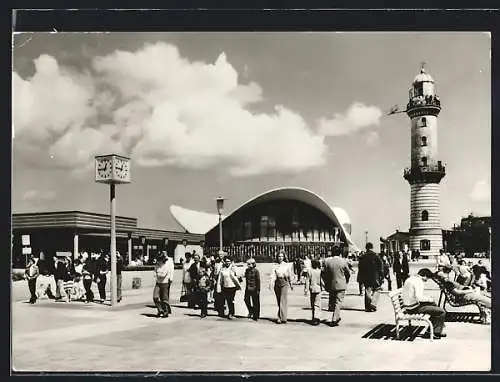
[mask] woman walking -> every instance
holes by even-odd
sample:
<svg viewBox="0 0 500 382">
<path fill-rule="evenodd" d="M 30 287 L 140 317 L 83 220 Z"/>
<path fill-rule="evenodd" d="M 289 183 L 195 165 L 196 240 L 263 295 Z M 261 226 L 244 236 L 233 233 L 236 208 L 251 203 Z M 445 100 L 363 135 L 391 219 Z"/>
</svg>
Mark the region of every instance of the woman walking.
<svg viewBox="0 0 500 382">
<path fill-rule="evenodd" d="M 278 324 L 287 323 L 287 311 L 288 289 L 293 290 L 291 270 L 290 269 L 290 265 L 285 262 L 285 254 L 283 250 L 278 253 L 277 262 L 271 272 L 270 288 L 274 289 L 278 306 L 278 315 L 277 322 Z"/>
</svg>

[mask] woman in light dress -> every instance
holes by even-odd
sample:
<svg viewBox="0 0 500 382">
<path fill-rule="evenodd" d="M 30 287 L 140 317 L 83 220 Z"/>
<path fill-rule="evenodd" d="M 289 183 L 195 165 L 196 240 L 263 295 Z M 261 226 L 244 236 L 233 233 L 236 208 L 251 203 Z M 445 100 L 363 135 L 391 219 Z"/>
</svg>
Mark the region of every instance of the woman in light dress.
<svg viewBox="0 0 500 382">
<path fill-rule="evenodd" d="M 269 288 L 275 291 L 278 307 L 278 311 L 277 324 L 287 324 L 288 292 L 289 290 L 293 290 L 292 281 L 292 273 L 290 265 L 285 262 L 285 254 L 283 250 L 278 253 L 277 262 L 271 271 Z"/>
</svg>

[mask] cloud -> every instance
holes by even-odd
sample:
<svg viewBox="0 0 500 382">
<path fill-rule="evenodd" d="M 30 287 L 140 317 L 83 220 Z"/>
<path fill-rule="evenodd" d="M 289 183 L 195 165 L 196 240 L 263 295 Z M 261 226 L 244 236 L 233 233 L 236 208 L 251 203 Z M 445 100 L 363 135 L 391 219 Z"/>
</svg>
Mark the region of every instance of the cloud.
<svg viewBox="0 0 500 382">
<path fill-rule="evenodd" d="M 36 201 L 50 201 L 55 199 L 56 195 L 54 191 L 42 191 L 34 189 L 31 189 L 23 194 L 22 199 L 29 202 Z"/>
<path fill-rule="evenodd" d="M 83 73 L 61 66 L 54 57 L 43 55 L 35 60 L 35 74 L 30 78 L 24 79 L 14 72 L 13 89 L 15 145 L 22 156 L 37 164 L 83 171 L 91 168 L 93 155 L 114 152 L 131 156 L 134 164 L 145 166 L 173 166 L 202 169 L 217 166 L 236 176 L 245 176 L 276 172 L 296 172 L 324 164 L 327 148 L 323 136 L 316 134 L 300 115 L 281 105 L 276 105 L 274 111 L 266 113 L 252 111 L 252 106 L 263 100 L 261 86 L 253 81 L 247 84 L 239 83 L 238 73 L 222 52 L 214 63 L 191 61 L 181 56 L 177 48 L 171 44 L 155 43 L 133 52 L 117 51 L 104 56 L 94 57 L 89 68 Z"/>
<path fill-rule="evenodd" d="M 366 136 L 366 142 L 367 146 L 372 147 L 376 146 L 379 144 L 380 140 L 380 136 L 378 132 L 376 131 L 370 131 Z"/>
<path fill-rule="evenodd" d="M 318 123 L 319 133 L 326 136 L 335 136 L 351 134 L 365 128 L 379 125 L 382 114 L 381 110 L 374 106 L 368 106 L 358 102 L 354 102 L 344 113 L 337 113 L 331 119 L 321 118 Z"/>
<path fill-rule="evenodd" d="M 470 194 L 470 198 L 474 200 L 475 201 L 485 202 L 490 201 L 491 195 L 491 189 L 490 182 L 486 180 L 480 180 L 475 183 L 475 184 L 471 193 Z"/>
</svg>

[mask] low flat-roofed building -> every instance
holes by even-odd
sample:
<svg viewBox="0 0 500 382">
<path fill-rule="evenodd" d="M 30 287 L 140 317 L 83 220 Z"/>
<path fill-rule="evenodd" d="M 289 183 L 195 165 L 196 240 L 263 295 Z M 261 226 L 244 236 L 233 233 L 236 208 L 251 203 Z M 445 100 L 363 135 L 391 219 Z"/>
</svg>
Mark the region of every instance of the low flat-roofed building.
<svg viewBox="0 0 500 382">
<path fill-rule="evenodd" d="M 12 254 L 13 268 L 21 268 L 25 267 L 26 255 L 31 252 L 37 257 L 41 251 L 48 257 L 68 255 L 75 257 L 81 252 L 109 252 L 110 242 L 110 215 L 79 211 L 59 211 L 55 212 L 27 213 L 12 214 Z M 200 234 L 167 230 L 151 229 L 137 227 L 138 218 L 116 216 L 116 247 L 127 263 L 146 256 L 150 259 L 155 258 L 157 251 L 166 250 L 169 256 L 173 256 L 178 245 L 187 246 L 198 246 L 204 241 L 204 235 Z"/>
</svg>

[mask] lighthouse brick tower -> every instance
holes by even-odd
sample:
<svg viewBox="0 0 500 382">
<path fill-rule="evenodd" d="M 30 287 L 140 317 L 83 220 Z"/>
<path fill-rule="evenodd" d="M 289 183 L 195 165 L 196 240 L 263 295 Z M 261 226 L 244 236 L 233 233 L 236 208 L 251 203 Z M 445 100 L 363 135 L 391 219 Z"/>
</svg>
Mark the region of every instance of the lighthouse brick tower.
<svg viewBox="0 0 500 382">
<path fill-rule="evenodd" d="M 404 178 L 409 182 L 411 190 L 410 209 L 410 250 L 419 251 L 421 256 L 431 258 L 439 254 L 439 250 L 443 247 L 440 217 L 440 199 L 439 184 L 445 175 L 445 168 L 441 161 L 437 160 L 438 154 L 437 118 L 441 110 L 440 100 L 436 94 L 434 80 L 427 72 L 423 63 L 420 72 L 415 78 L 409 92 L 409 101 L 406 108 L 406 112 L 411 121 L 411 167 L 404 170 Z"/>
</svg>

